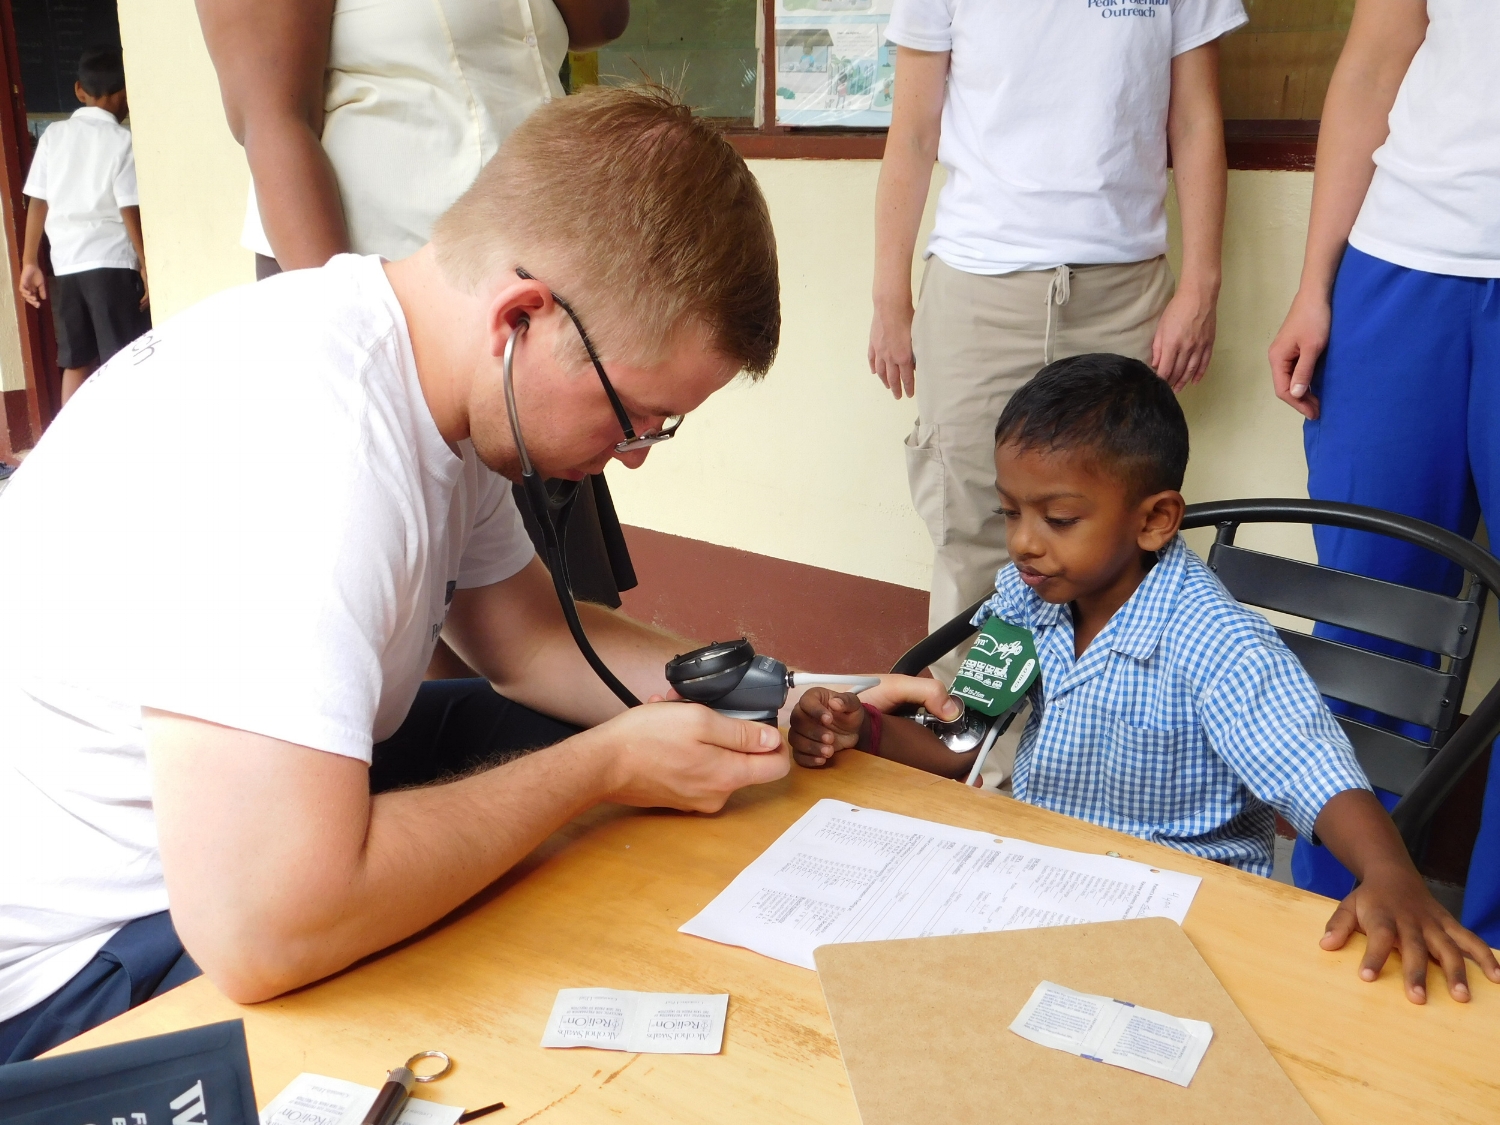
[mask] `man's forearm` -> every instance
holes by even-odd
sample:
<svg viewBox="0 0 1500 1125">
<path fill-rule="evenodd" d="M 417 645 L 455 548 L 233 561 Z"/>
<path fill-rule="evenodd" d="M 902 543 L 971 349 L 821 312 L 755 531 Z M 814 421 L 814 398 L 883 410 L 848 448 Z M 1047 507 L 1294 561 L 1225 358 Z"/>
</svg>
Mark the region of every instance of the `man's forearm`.
<svg viewBox="0 0 1500 1125">
<path fill-rule="evenodd" d="M 940 135 L 940 119 L 949 55 L 899 48 L 893 119 L 880 169 L 875 204 L 875 259 L 874 300 L 877 306 L 892 304 L 911 305 L 911 273 L 917 235 L 930 186 Z"/>
<path fill-rule="evenodd" d="M 357 760 L 165 713 L 147 712 L 145 718 L 163 863 L 176 926 L 196 959 L 230 998 L 243 1002 L 261 1000 L 327 975 L 434 922 L 510 868 L 552 831 L 606 795 L 612 778 L 598 735 L 589 732 L 496 769 L 450 783 L 369 797 L 367 767 Z"/>
</svg>

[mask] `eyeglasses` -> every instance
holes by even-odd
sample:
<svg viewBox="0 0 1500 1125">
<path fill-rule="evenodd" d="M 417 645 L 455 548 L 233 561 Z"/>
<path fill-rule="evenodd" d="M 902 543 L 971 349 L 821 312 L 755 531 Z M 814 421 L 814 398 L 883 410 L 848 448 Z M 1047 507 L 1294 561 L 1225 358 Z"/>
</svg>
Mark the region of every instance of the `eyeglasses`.
<svg viewBox="0 0 1500 1125">
<path fill-rule="evenodd" d="M 594 346 L 577 315 L 568 302 L 553 292 L 553 300 L 568 316 L 577 330 L 616 415 L 625 438 L 614 446 L 615 453 L 624 453 L 647 448 L 672 438 L 680 427 L 684 415 L 668 416 L 662 429 L 637 435 L 627 412 L 607 376 Z M 516 272 L 523 280 L 539 280 L 523 268 L 517 267 Z"/>
</svg>

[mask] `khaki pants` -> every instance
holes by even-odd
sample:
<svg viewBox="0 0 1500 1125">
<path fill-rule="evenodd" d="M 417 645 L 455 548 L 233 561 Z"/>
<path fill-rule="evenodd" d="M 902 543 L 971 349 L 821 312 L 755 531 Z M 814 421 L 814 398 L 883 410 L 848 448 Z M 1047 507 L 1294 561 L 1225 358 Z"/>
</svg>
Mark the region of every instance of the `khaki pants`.
<svg viewBox="0 0 1500 1125">
<path fill-rule="evenodd" d="M 1113 352 L 1148 361 L 1157 322 L 1173 292 L 1174 280 L 1164 257 L 1138 263 L 1068 267 L 995 276 L 970 274 L 953 268 L 934 256 L 928 259 L 913 325 L 918 421 L 905 443 L 911 497 L 936 547 L 928 620 L 934 630 L 991 589 L 997 569 L 1007 562 L 1004 521 L 998 514 L 993 453 L 995 423 L 1010 397 L 1049 361 L 1081 353 Z M 962 652 L 934 665 L 934 673 L 948 682 L 956 670 Z"/>
</svg>

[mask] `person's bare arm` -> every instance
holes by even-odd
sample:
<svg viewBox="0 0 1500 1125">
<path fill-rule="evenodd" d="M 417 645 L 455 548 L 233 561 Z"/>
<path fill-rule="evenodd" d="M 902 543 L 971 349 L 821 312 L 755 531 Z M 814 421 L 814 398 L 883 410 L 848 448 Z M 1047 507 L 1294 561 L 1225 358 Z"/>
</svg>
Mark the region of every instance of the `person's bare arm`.
<svg viewBox="0 0 1500 1125">
<path fill-rule="evenodd" d="M 1388 137 L 1390 112 L 1412 58 L 1425 38 L 1427 19 L 1425 0 L 1359 0 L 1325 98 L 1319 134 L 1309 228 L 1299 289 L 1286 318 L 1268 351 L 1276 396 L 1310 419 L 1318 417 L 1318 400 L 1308 392 L 1317 361 L 1327 344 L 1331 322 L 1330 295 L 1338 265 L 1374 174 L 1373 153 Z"/>
<path fill-rule="evenodd" d="M 587 51 L 596 49 L 620 37 L 627 28 L 630 16 L 629 0 L 556 0 L 556 5 L 569 31 L 569 49 L 573 51 Z"/>
<path fill-rule="evenodd" d="M 1182 274 L 1176 292 L 1159 321 L 1152 348 L 1152 366 L 1169 385 L 1179 391 L 1202 378 L 1210 363 L 1216 332 L 1216 307 L 1222 276 L 1222 242 L 1227 182 L 1227 169 L 1219 89 L 1219 44 L 1212 42 L 1176 56 L 1172 62 L 1168 131 L 1183 238 Z"/>
<path fill-rule="evenodd" d="M 361 761 L 178 715 L 147 710 L 144 721 L 160 850 L 175 925 L 191 955 L 225 994 L 241 1004 L 261 1001 L 328 975 L 435 922 L 509 869 L 554 830 L 588 807 L 603 801 L 713 812 L 739 787 L 777 779 L 789 768 L 777 731 L 767 726 L 723 717 L 697 705 L 661 703 L 631 710 L 607 724 L 489 771 L 451 782 L 369 796 L 368 768 Z"/>
<path fill-rule="evenodd" d="M 815 687 L 804 693 L 790 717 L 789 740 L 795 762 L 806 768 L 823 768 L 831 764 L 835 752 L 855 748 L 951 779 L 966 776 L 978 752 L 954 753 L 930 731 L 910 719 L 883 713 L 879 745 L 875 747 L 873 724 L 863 704 L 867 704 L 884 713 L 901 704 L 915 704 L 950 722 L 959 716 L 962 706 L 937 679 L 885 675 L 880 686 L 857 695 Z"/>
<path fill-rule="evenodd" d="M 915 244 L 937 154 L 950 53 L 921 51 L 898 46 L 891 122 L 877 185 L 875 216 L 874 310 L 868 350 L 870 369 L 897 399 L 914 395 L 915 365 L 911 339 L 913 308 L 911 275 Z"/>
<path fill-rule="evenodd" d="M 40 246 L 43 235 L 48 206 L 44 199 L 28 197 L 21 272 L 17 287 L 22 297 L 30 306 L 39 308 L 41 301 L 47 298 L 46 277 L 39 264 Z"/>
<path fill-rule="evenodd" d="M 149 287 L 147 279 L 147 269 L 140 215 L 139 205 L 127 205 L 120 208 L 121 216 L 129 239 L 136 253 L 139 265 L 138 269 L 144 290 L 138 307 L 143 310 L 149 306 Z"/>
<path fill-rule="evenodd" d="M 1375 980 L 1392 952 L 1400 953 L 1408 998 L 1414 1003 L 1425 1003 L 1428 959 L 1439 961 L 1447 978 L 1450 996 L 1463 1003 L 1470 998 L 1464 957 L 1474 960 L 1491 980 L 1500 984 L 1500 965 L 1486 942 L 1465 929 L 1433 898 L 1410 858 L 1390 816 L 1371 792 L 1356 789 L 1341 792 L 1328 801 L 1315 822 L 1315 831 L 1332 853 L 1354 874 L 1358 884 L 1332 915 L 1321 943 L 1324 949 L 1341 949 L 1356 929 L 1367 934 L 1367 945 L 1360 972 L 1364 980 Z"/>
<path fill-rule="evenodd" d="M 595 725 L 622 711 L 623 706 L 598 677 L 577 648 L 556 599 L 551 577 L 540 559 L 535 559 L 506 581 L 456 592 L 442 635 L 457 655 L 506 697 L 578 725 Z M 579 616 L 589 640 L 612 671 L 642 700 L 669 692 L 664 665 L 673 656 L 699 647 L 699 642 L 679 638 L 596 604 L 578 603 Z"/>
<path fill-rule="evenodd" d="M 320 142 L 323 121 L 325 80 L 334 0 L 196 0 L 207 47 L 215 67 L 231 132 L 244 147 L 254 182 L 263 226 L 277 261 L 285 270 L 317 266 L 350 247 L 334 170 Z"/>
</svg>

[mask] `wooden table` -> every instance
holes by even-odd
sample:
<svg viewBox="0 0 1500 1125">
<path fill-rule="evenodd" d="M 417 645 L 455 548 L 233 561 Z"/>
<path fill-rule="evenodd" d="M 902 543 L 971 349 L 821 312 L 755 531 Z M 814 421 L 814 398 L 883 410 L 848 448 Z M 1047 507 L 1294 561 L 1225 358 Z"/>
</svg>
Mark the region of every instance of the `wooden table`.
<svg viewBox="0 0 1500 1125">
<path fill-rule="evenodd" d="M 1500 989 L 1474 973 L 1474 999 L 1465 1008 L 1434 986 L 1425 1008 L 1405 1001 L 1395 961 L 1373 985 L 1356 978 L 1362 938 L 1337 954 L 1316 947 L 1332 905 L 1325 899 L 861 754 L 845 753 L 831 771 L 796 769 L 783 781 L 741 793 L 716 817 L 601 808 L 555 835 L 510 876 L 426 934 L 317 986 L 256 1006 L 236 1006 L 201 978 L 74 1040 L 71 1050 L 237 1017 L 244 1018 L 260 1106 L 302 1070 L 378 1085 L 385 1071 L 423 1048 L 449 1051 L 457 1068 L 422 1096 L 470 1108 L 503 1099 L 509 1108 L 485 1119 L 486 1125 L 617 1122 L 857 1125 L 858 1118 L 815 972 L 675 932 L 816 800 L 825 797 L 1082 851 L 1107 852 L 1201 875 L 1204 881 L 1183 928 L 1324 1123 L 1495 1122 L 1500 1116 Z M 537 1046 L 558 988 L 584 986 L 699 993 L 730 993 L 724 1052 L 718 1056 L 634 1055 L 585 1049 L 543 1050 Z M 1000 1029 L 1013 1013 L 996 1013 Z"/>
</svg>

